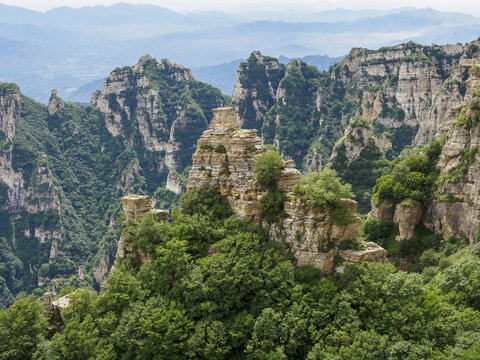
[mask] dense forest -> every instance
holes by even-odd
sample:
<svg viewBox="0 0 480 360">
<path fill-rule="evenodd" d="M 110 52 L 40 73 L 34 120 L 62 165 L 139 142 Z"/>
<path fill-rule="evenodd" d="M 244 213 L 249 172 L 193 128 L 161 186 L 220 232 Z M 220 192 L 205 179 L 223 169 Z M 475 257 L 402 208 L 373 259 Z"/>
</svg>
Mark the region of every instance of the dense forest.
<svg viewBox="0 0 480 360">
<path fill-rule="evenodd" d="M 58 321 L 53 312 L 45 319 L 40 299 L 33 296 L 18 301 L 7 310 L 0 312 L 0 352 L 5 359 L 183 359 L 190 358 L 223 359 L 477 359 L 480 355 L 480 249 L 478 244 L 470 248 L 462 238 L 443 242 L 439 236 L 420 229 L 412 242 L 401 241 L 391 260 L 415 259 L 406 271 L 397 271 L 394 264 L 362 263 L 347 267 L 343 273 L 322 278 L 319 270 L 311 266 L 297 267 L 285 244 L 269 241 L 260 226 L 245 220 L 240 220 L 233 214 L 224 198 L 211 188 L 196 188 L 183 196 L 169 223 L 158 222 L 153 215 L 147 215 L 141 221 L 125 223 L 123 233 L 139 250 L 151 254 L 151 261 L 143 263 L 134 257 L 121 259 L 103 285 L 100 294 L 88 289 L 63 288 L 58 297 L 70 293 L 70 305 L 63 311 L 64 331 L 53 334 L 47 331 L 47 321 Z M 391 235 L 389 224 L 365 222 L 362 237 L 381 240 Z"/>
</svg>

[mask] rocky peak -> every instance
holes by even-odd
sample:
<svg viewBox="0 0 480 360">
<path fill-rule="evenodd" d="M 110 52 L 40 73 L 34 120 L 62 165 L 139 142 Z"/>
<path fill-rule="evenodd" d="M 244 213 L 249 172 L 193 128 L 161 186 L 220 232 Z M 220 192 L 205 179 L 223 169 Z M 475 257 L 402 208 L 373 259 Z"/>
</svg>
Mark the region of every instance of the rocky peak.
<svg viewBox="0 0 480 360">
<path fill-rule="evenodd" d="M 61 116 L 64 110 L 65 106 L 65 104 L 62 99 L 58 97 L 57 89 L 52 89 L 51 91 L 51 95 L 47 106 L 48 112 L 50 116 L 53 116 L 57 114 Z"/>
<path fill-rule="evenodd" d="M 232 103 L 235 110 L 239 116 L 241 126 L 245 128 L 253 128 L 260 131 L 263 123 L 267 121 L 273 121 L 273 118 L 267 119 L 265 117 L 266 112 L 275 104 L 278 85 L 285 72 L 285 65 L 279 63 L 277 59 L 263 55 L 258 51 L 253 51 L 247 61 L 240 65 L 237 74 L 237 79 L 232 98 Z"/>
<path fill-rule="evenodd" d="M 164 58 L 159 62 L 149 54 L 143 56 L 138 60 L 137 64 L 133 66 L 133 71 L 141 75 L 143 75 L 145 71 L 151 67 L 157 68 L 161 70 L 171 79 L 177 81 L 196 80 L 189 69 L 180 64 L 170 62 L 168 59 Z"/>
<path fill-rule="evenodd" d="M 224 101 L 222 94 L 205 84 L 195 81 L 189 69 L 164 59 L 159 62 L 147 54 L 135 66 L 115 69 L 106 80 L 101 91 L 95 94 L 91 103 L 99 108 L 105 120 L 105 126 L 112 137 L 118 138 L 127 147 L 133 148 L 136 139 L 140 138 L 144 149 L 148 152 L 149 156 L 142 156 L 149 164 L 140 161 L 139 165 L 144 169 L 150 169 L 166 179 L 169 170 L 182 170 L 187 166 L 193 152 L 196 141 L 207 125 L 207 118 L 212 107 L 223 105 Z M 200 89 L 210 91 L 207 98 Z M 174 93 L 179 98 L 171 99 Z"/>
<path fill-rule="evenodd" d="M 226 197 L 233 210 L 239 217 L 248 218 L 265 225 L 260 216 L 260 199 L 267 194 L 267 190 L 260 184 L 254 171 L 256 162 L 260 156 L 266 149 L 256 130 L 231 128 L 235 126 L 233 110 L 228 108 L 214 110 L 214 116 L 209 129 L 205 131 L 199 140 L 197 149 L 193 156 L 193 166 L 190 172 L 187 185 L 188 189 L 205 185 L 215 187 Z M 347 203 L 352 214 L 351 221 L 346 225 L 336 225 L 327 213 L 314 208 L 305 208 L 300 200 L 293 197 L 293 188 L 301 179 L 301 173 L 296 169 L 294 160 L 288 160 L 277 183 L 279 189 L 285 191 L 287 199 L 283 204 L 288 217 L 279 224 L 273 225 L 269 234 L 274 240 L 289 242 L 300 266 L 310 264 L 320 268 L 326 275 L 335 269 L 334 259 L 339 253 L 338 244 L 343 241 L 352 239 L 358 235 L 360 219 L 354 215 L 357 204 L 352 200 Z M 378 261 L 385 261 L 386 251 L 372 243 L 368 248 L 368 256 L 344 254 L 345 259 L 361 258 L 363 260 L 374 259 Z M 333 249 L 323 252 L 318 249 L 325 247 L 326 241 L 334 244 Z"/>
<path fill-rule="evenodd" d="M 17 85 L 9 83 L 4 83 L 0 82 L 0 131 L 2 132 L 5 139 L 10 142 L 14 140 L 15 134 L 15 128 L 16 122 L 20 116 L 21 108 L 21 96 L 20 91 Z"/>
<path fill-rule="evenodd" d="M 223 108 L 217 108 L 212 110 L 214 117 L 210 123 L 210 128 L 216 130 L 229 130 L 239 128 L 239 122 L 237 116 L 234 111 L 232 107 L 225 107 Z"/>
<path fill-rule="evenodd" d="M 134 67 L 134 69 L 137 68 L 141 67 L 146 64 L 149 60 L 150 61 L 155 59 L 149 54 L 147 54 L 141 57 L 140 57 L 137 63 Z"/>
</svg>

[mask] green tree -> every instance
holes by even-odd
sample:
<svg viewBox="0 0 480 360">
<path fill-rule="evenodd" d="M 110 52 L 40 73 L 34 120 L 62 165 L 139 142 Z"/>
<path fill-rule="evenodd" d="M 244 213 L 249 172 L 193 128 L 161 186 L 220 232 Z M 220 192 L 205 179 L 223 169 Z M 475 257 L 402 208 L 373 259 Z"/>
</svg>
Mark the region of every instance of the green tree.
<svg viewBox="0 0 480 360">
<path fill-rule="evenodd" d="M 299 184 L 296 185 L 293 192 L 297 196 L 301 198 L 305 206 L 310 207 L 316 207 L 322 210 L 329 212 L 335 222 L 339 224 L 345 224 L 350 221 L 351 211 L 346 200 L 353 197 L 350 184 L 343 184 L 335 171 L 326 167 L 319 173 L 313 172 L 302 178 Z"/>
<path fill-rule="evenodd" d="M 199 186 L 201 187 L 191 189 L 181 197 L 180 202 L 180 208 L 183 214 L 190 215 L 196 214 L 205 216 L 212 220 L 217 219 L 225 219 L 232 215 L 233 213 L 225 197 L 219 193 L 218 189 L 206 186 Z"/>
<path fill-rule="evenodd" d="M 46 333 L 46 322 L 41 308 L 37 300 L 34 296 L 30 296 L 25 299 L 16 302 L 6 310 L 0 310 L 0 359 L 27 359 L 31 358 L 37 347 L 42 341 Z"/>
<path fill-rule="evenodd" d="M 287 215 L 284 210 L 284 202 L 287 198 L 284 192 L 280 190 L 269 190 L 260 200 L 260 214 L 262 218 L 270 224 L 276 223 L 284 219 Z"/>
<path fill-rule="evenodd" d="M 255 165 L 254 171 L 256 175 L 259 182 L 263 185 L 269 188 L 273 188 L 276 187 L 276 183 L 281 173 L 285 166 L 282 156 L 277 152 L 272 150 L 268 150 L 260 155 Z"/>
</svg>

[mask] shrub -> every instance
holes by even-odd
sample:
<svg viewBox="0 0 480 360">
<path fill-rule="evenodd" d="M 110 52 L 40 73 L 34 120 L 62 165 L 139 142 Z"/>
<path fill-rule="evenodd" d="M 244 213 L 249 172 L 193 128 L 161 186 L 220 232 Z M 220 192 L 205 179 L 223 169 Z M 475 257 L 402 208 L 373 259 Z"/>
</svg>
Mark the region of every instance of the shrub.
<svg viewBox="0 0 480 360">
<path fill-rule="evenodd" d="M 363 127 L 367 129 L 370 129 L 371 127 L 370 123 L 365 119 L 361 117 L 357 117 L 348 125 L 353 129 L 357 127 Z"/>
<path fill-rule="evenodd" d="M 191 189 L 181 197 L 180 202 L 180 208 L 183 214 L 190 215 L 197 214 L 206 216 L 212 219 L 225 219 L 232 215 L 233 213 L 225 197 L 218 192 L 218 189 L 206 186 L 203 186 Z"/>
<path fill-rule="evenodd" d="M 258 181 L 263 185 L 271 188 L 276 187 L 276 183 L 281 173 L 285 166 L 283 159 L 279 153 L 273 150 L 269 150 L 261 154 L 255 165 L 255 169 L 254 171 L 257 176 Z"/>
<path fill-rule="evenodd" d="M 299 184 L 294 187 L 294 194 L 302 199 L 304 205 L 308 207 L 316 207 L 322 210 L 329 212 L 336 224 L 345 224 L 349 222 L 351 213 L 347 203 L 344 199 L 353 197 L 350 184 L 343 184 L 335 171 L 327 167 L 319 173 L 313 172 L 302 178 Z"/>
<path fill-rule="evenodd" d="M 214 151 L 214 149 L 212 145 L 204 143 L 200 143 L 199 145 L 200 149 L 210 151 Z"/>
<path fill-rule="evenodd" d="M 375 218 L 370 218 L 365 221 L 362 229 L 366 241 L 371 241 L 376 242 L 380 239 L 385 239 L 392 235 L 391 234 L 395 232 L 395 225 L 394 223 Z"/>
<path fill-rule="evenodd" d="M 260 205 L 261 217 L 266 220 L 269 224 L 276 223 L 280 221 L 287 216 L 284 210 L 283 202 L 287 200 L 287 198 L 284 192 L 280 190 L 269 190 L 260 200 Z"/>
<path fill-rule="evenodd" d="M 226 149 L 224 145 L 223 144 L 219 144 L 215 147 L 214 151 L 221 154 L 225 154 L 226 153 Z"/>
<path fill-rule="evenodd" d="M 397 225 L 391 222 L 385 221 L 381 219 L 370 218 L 365 221 L 362 228 L 363 235 L 364 241 L 372 241 L 376 243 L 382 247 L 387 251 L 389 255 L 394 255 L 398 254 L 399 250 L 399 244 L 395 237 L 399 234 Z"/>
<path fill-rule="evenodd" d="M 383 201 L 387 199 L 394 199 L 394 183 L 392 175 L 384 175 L 378 179 L 375 186 L 373 190 L 374 192 L 374 201 L 377 206 Z"/>
</svg>

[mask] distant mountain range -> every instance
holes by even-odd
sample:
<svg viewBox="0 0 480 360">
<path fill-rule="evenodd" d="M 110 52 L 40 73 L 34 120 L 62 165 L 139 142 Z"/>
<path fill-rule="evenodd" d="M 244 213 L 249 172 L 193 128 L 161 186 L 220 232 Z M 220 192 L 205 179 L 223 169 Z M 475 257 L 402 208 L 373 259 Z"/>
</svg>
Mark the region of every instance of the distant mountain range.
<svg viewBox="0 0 480 360">
<path fill-rule="evenodd" d="M 100 79 L 104 79 L 112 68 L 132 63 L 147 52 L 158 58 L 167 58 L 190 67 L 195 76 L 218 87 L 231 96 L 238 60 L 247 58 L 253 49 L 276 57 L 303 58 L 308 55 L 328 54 L 318 65 L 321 70 L 331 64 L 330 59 L 346 54 L 353 47 L 377 48 L 412 40 L 422 44 L 456 42 L 466 42 L 480 35 L 480 20 L 471 15 L 425 9 L 403 8 L 386 11 L 372 10 L 357 11 L 342 9 L 313 13 L 298 11 L 247 12 L 234 14 L 213 11 L 183 14 L 153 5 L 118 4 L 110 6 L 85 7 L 77 9 L 66 7 L 57 8 L 44 13 L 0 4 L 0 81 L 13 81 L 20 85 L 24 93 L 40 101 L 47 101 L 50 88 L 56 88 L 65 99 L 85 102 L 87 90 L 98 88 Z M 313 58 L 307 61 L 315 66 Z"/>
</svg>

